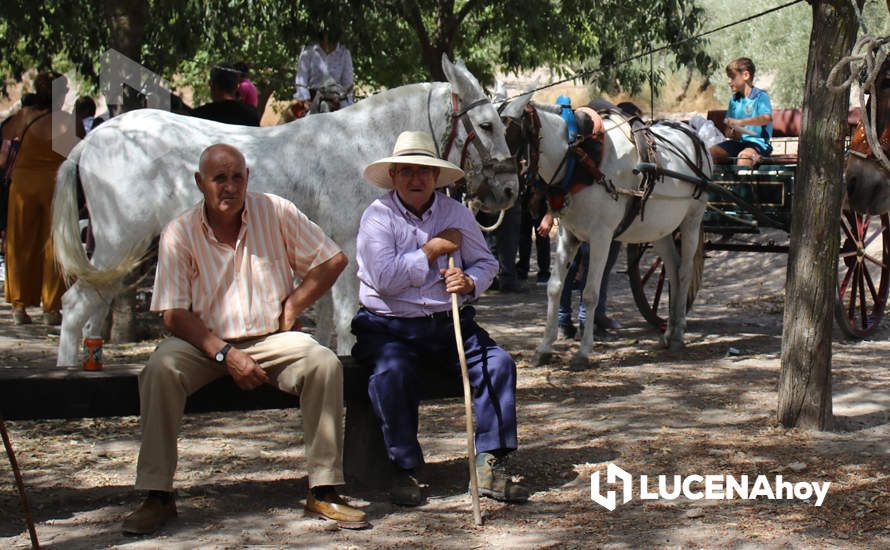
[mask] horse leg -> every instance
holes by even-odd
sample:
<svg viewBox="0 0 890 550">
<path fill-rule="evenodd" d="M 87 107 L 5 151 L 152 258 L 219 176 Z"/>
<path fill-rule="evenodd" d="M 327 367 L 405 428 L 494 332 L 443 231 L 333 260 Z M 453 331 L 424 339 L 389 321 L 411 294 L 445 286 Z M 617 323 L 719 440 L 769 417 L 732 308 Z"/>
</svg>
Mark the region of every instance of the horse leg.
<svg viewBox="0 0 890 550">
<path fill-rule="evenodd" d="M 57 366 L 79 366 L 81 359 L 79 351 L 81 338 L 87 336 L 97 336 L 101 334 L 111 299 L 116 293 L 109 291 L 107 295 L 102 294 L 93 286 L 78 280 L 66 291 L 62 298 L 63 316 L 57 360 Z"/>
<path fill-rule="evenodd" d="M 314 304 L 316 328 L 315 337 L 318 342 L 326 347 L 331 348 L 334 334 L 334 325 L 332 292 L 330 290 L 320 297 Z"/>
<path fill-rule="evenodd" d="M 598 230 L 591 233 L 589 262 L 585 286 L 582 296 L 588 317 L 583 329 L 580 348 L 572 358 L 570 364 L 571 370 L 583 370 L 589 367 L 588 355 L 592 350 L 594 338 L 594 320 L 596 305 L 598 301 L 600 286 L 605 265 L 611 243 L 611 232 L 607 230 Z"/>
<path fill-rule="evenodd" d="M 676 279 L 671 278 L 671 300 L 676 293 L 677 300 L 670 302 L 669 321 L 669 326 L 672 330 L 669 340 L 665 339 L 665 345 L 672 350 L 678 350 L 683 348 L 685 339 L 687 303 L 690 287 L 695 276 L 695 257 L 698 251 L 699 241 L 701 236 L 700 227 L 705 208 L 703 206 L 686 217 L 680 227 L 681 243 L 680 259 Z M 672 282 L 676 280 L 676 285 Z"/>
<path fill-rule="evenodd" d="M 672 235 L 668 234 L 654 243 L 654 250 L 662 258 L 669 283 L 669 314 L 666 328 L 661 340 L 664 347 L 677 351 L 683 348 L 683 331 L 685 327 L 678 330 L 676 325 L 681 319 L 685 326 L 685 294 L 681 294 L 678 267 L 680 261 L 679 254 Z M 678 307 L 684 310 L 682 316 L 677 313 Z"/>
<path fill-rule="evenodd" d="M 580 245 L 580 241 L 562 226 L 559 226 L 557 256 L 547 287 L 547 298 L 548 296 L 546 326 L 542 342 L 537 349 L 536 358 L 538 366 L 549 363 L 552 357 L 552 347 L 557 335 L 557 321 L 560 298 L 565 281 L 564 280 L 568 268 Z"/>
<path fill-rule="evenodd" d="M 351 331 L 351 321 L 358 309 L 358 291 L 357 286 L 358 280 L 355 274 L 347 273 L 345 277 L 340 277 L 332 289 L 333 309 L 333 319 L 336 330 L 338 355 L 350 355 L 356 340 Z"/>
</svg>

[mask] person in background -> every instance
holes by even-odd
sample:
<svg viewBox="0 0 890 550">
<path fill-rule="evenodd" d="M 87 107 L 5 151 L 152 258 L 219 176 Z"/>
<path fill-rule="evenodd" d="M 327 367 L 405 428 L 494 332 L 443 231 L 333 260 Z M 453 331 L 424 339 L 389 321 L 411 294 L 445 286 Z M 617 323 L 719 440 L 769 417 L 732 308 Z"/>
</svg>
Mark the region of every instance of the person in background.
<svg viewBox="0 0 890 550">
<path fill-rule="evenodd" d="M 343 45 L 339 43 L 339 33 L 332 30 L 322 29 L 318 35 L 318 41 L 304 47 L 300 55 L 295 80 L 295 90 L 294 98 L 303 102 L 306 111 L 317 90 L 322 87 L 331 79 L 340 85 L 347 96 L 340 107 L 345 107 L 353 103 L 352 89 L 354 84 L 352 59 L 350 51 Z"/>
<path fill-rule="evenodd" d="M 249 77 L 250 70 L 248 65 L 243 61 L 234 64 L 234 69 L 238 71 L 239 75 L 239 80 L 237 89 L 240 100 L 244 103 L 256 109 L 258 108 L 258 91 L 256 87 Z"/>
<path fill-rule="evenodd" d="M 241 102 L 237 96 L 239 72 L 229 65 L 220 65 L 212 67 L 210 75 L 210 88 L 212 101 L 193 110 L 191 115 L 197 117 L 229 124 L 249 126 L 259 126 L 260 121 L 256 109 Z"/>
<path fill-rule="evenodd" d="M 732 94 L 724 121 L 726 127 L 725 134 L 729 139 L 711 147 L 709 150 L 715 162 L 720 163 L 734 157 L 738 166 L 752 166 L 757 164 L 762 156 L 769 156 L 773 150 L 770 144 L 773 131 L 771 102 L 767 92 L 754 86 L 755 66 L 751 59 L 743 57 L 734 60 L 726 66 L 726 72 Z"/>
<path fill-rule="evenodd" d="M 52 199 L 55 187 L 55 177 L 67 151 L 55 151 L 54 144 L 73 143 L 64 136 L 74 133 L 74 127 L 64 123 L 53 126 L 53 113 L 63 114 L 61 110 L 66 94 L 53 95 L 53 81 L 63 76 L 53 71 L 38 74 L 35 80 L 35 101 L 10 128 L 3 128 L 11 135 L 15 135 L 20 141 L 20 148 L 12 170 L 9 196 L 6 261 L 7 265 L 6 299 L 12 306 L 13 322 L 19 325 L 30 324 L 32 320 L 25 307 L 42 305 L 44 323 L 48 325 L 61 325 L 61 299 L 66 287 L 55 261 L 51 237 L 52 215 Z"/>
<path fill-rule="evenodd" d="M 76 129 L 76 134 L 78 138 L 83 139 L 92 129 L 94 122 L 96 110 L 96 105 L 94 100 L 88 96 L 81 96 L 76 100 L 74 109 Z"/>
</svg>

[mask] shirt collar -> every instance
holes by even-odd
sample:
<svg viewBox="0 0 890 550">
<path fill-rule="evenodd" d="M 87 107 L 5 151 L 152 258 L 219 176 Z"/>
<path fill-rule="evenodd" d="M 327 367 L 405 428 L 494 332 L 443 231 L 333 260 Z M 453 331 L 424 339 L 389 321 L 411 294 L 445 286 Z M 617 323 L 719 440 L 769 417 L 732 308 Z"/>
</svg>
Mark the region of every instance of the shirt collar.
<svg viewBox="0 0 890 550">
<path fill-rule="evenodd" d="M 215 238 L 206 216 L 206 204 L 204 199 L 202 199 L 199 204 L 200 220 L 202 228 L 207 236 L 212 236 Z M 248 225 L 248 213 L 250 201 L 250 193 L 246 193 L 244 207 L 242 211 L 241 222 L 242 220 L 242 229 Z"/>
<path fill-rule="evenodd" d="M 439 191 L 434 190 L 432 203 L 428 209 L 419 217 L 408 209 L 401 200 L 395 188 L 392 192 L 393 201 L 399 211 L 406 219 L 423 221 L 429 219 L 429 217 L 433 215 L 437 208 Z"/>
</svg>

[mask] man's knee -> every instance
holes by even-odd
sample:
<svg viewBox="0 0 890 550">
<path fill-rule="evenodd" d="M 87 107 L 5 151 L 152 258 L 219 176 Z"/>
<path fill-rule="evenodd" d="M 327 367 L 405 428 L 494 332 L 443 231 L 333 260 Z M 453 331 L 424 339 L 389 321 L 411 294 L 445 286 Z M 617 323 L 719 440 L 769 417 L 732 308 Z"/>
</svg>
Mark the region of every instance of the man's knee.
<svg viewBox="0 0 890 550">
<path fill-rule="evenodd" d="M 175 338 L 168 338 L 160 343 L 155 350 L 150 356 L 145 366 L 139 373 L 139 383 L 142 384 L 155 380 L 172 378 L 176 376 L 178 371 L 176 361 L 179 352 L 185 343 Z"/>
<path fill-rule="evenodd" d="M 309 365 L 311 370 L 317 378 L 322 378 L 327 380 L 338 379 L 342 378 L 342 365 L 336 353 L 324 346 L 318 344 L 309 351 L 306 356 L 306 360 Z"/>
<path fill-rule="evenodd" d="M 747 148 L 740 152 L 737 160 L 737 165 L 742 166 L 752 166 L 758 163 L 760 159 L 760 154 L 756 150 L 751 148 Z"/>
<path fill-rule="evenodd" d="M 508 352 L 499 347 L 492 347 L 487 353 L 486 369 L 487 369 L 490 377 L 496 382 L 510 382 L 515 380 L 516 372 L 516 366 L 514 361 Z"/>
</svg>

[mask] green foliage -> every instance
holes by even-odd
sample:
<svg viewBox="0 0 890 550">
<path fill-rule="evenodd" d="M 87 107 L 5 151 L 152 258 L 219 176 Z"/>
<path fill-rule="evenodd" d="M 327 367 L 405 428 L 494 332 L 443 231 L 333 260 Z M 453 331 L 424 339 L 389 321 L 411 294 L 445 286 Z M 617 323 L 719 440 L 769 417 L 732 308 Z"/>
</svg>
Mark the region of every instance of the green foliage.
<svg viewBox="0 0 890 550">
<path fill-rule="evenodd" d="M 770 94 L 774 107 L 798 107 L 802 105 L 808 52 L 812 22 L 812 7 L 806 3 L 800 3 L 795 5 L 710 36 L 707 52 L 720 63 L 711 73 L 705 73 L 717 87 L 719 100 L 728 103 L 730 95 L 724 68 L 732 60 L 739 57 L 751 57 L 757 69 L 755 84 L 765 88 Z M 713 28 L 738 20 L 781 4 L 779 0 L 749 0 L 742 6 L 722 0 L 699 0 L 707 15 L 706 28 Z M 865 20 L 871 34 L 885 36 L 890 28 L 890 20 L 884 0 L 868 0 L 865 6 Z"/>
<path fill-rule="evenodd" d="M 604 88 L 638 89 L 646 71 L 637 64 L 614 64 L 651 44 L 664 44 L 692 34 L 701 27 L 703 13 L 694 0 L 548 0 L 347 0 L 339 2 L 314 0 L 149 0 L 139 62 L 176 84 L 196 88 L 196 102 L 205 99 L 207 73 L 214 62 L 244 60 L 253 68 L 253 79 L 262 93 L 276 92 L 281 97 L 289 97 L 293 90 L 294 72 L 301 48 L 322 29 L 340 35 L 353 54 L 357 86 L 372 89 L 441 77 L 441 53 L 464 60 L 483 83 L 491 83 L 496 70 L 515 71 L 547 66 L 564 75 L 593 71 L 588 77 Z M 27 0 L 4 0 L 4 10 L 9 13 L 0 24 L 0 48 L 13 54 L 0 59 L 0 72 L 18 78 L 31 67 L 42 69 L 63 59 L 95 87 L 99 59 L 110 43 L 109 19 L 104 10 L 114 8 L 132 9 L 140 0 L 56 0 L 33 3 Z M 676 64 L 709 70 L 714 64 L 701 49 L 701 43 L 688 42 L 674 48 Z"/>
</svg>

